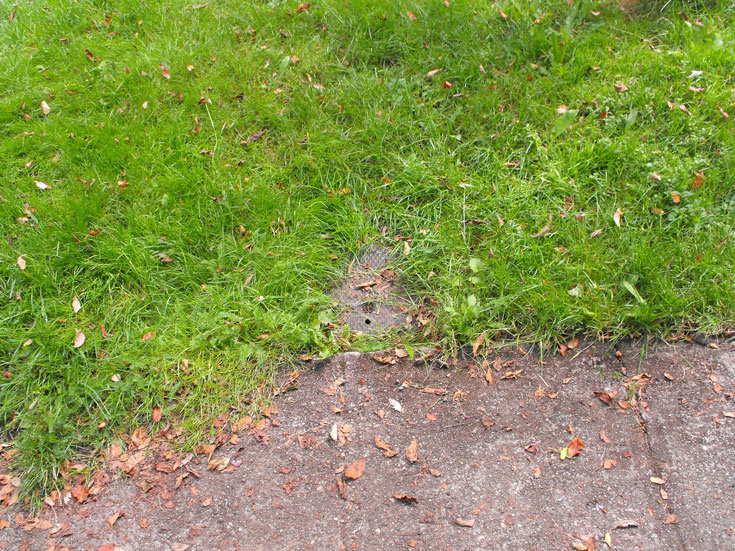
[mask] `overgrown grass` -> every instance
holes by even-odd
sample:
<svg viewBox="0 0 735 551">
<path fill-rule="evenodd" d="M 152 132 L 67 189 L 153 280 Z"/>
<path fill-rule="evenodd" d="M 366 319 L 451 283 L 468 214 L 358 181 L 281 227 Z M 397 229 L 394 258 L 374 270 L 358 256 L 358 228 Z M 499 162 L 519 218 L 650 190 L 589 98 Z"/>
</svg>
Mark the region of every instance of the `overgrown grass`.
<svg viewBox="0 0 735 551">
<path fill-rule="evenodd" d="M 397 267 L 413 297 L 437 300 L 432 339 L 449 346 L 471 342 L 482 332 L 549 342 L 569 334 L 620 336 L 694 329 L 713 333 L 733 326 L 735 165 L 733 122 L 724 120 L 719 108 L 734 116 L 735 28 L 729 2 L 705 12 L 673 10 L 632 19 L 606 2 L 525 0 L 484 3 L 321 1 L 297 14 L 298 2 L 174 1 L 49 1 L 0 6 L 0 196 L 0 223 L 4 244 L 0 251 L 0 363 L 6 372 L 0 383 L 0 413 L 6 437 L 14 439 L 27 488 L 48 488 L 63 460 L 93 451 L 118 432 L 150 421 L 151 406 L 161 405 L 165 417 L 185 423 L 193 440 L 205 433 L 211 416 L 266 395 L 276 369 L 301 353 L 330 354 L 342 346 L 324 322 L 338 320 L 328 292 L 363 245 L 377 240 L 397 247 Z M 412 238 L 409 256 L 393 237 Z M 83 347 L 72 348 L 77 329 L 87 336 Z M 550 232 L 534 238 L 551 216 Z M 612 219 L 618 207 L 623 213 L 619 229 Z M 704 173 L 702 187 L 693 187 L 697 171 Z M 83 307 L 73 313 L 75 295 Z"/>
</svg>

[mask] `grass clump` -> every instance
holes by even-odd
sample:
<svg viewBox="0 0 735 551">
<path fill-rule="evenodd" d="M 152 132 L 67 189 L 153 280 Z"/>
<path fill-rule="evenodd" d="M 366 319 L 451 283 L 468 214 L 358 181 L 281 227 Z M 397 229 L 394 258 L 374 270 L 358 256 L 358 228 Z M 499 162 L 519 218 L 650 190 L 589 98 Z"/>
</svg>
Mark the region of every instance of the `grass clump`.
<svg viewBox="0 0 735 551">
<path fill-rule="evenodd" d="M 733 326 L 735 281 L 732 269 L 734 204 L 732 111 L 735 31 L 732 8 L 724 4 L 685 16 L 673 10 L 634 19 L 607 3 L 528 0 L 481 6 L 466 2 L 320 2 L 298 13 L 298 2 L 104 2 L 49 2 L 0 7 L 0 90 L 0 157 L 5 167 L 0 178 L 0 295 L 1 419 L 6 437 L 14 439 L 27 488 L 49 488 L 63 460 L 98 449 L 117 432 L 148 421 L 154 404 L 188 427 L 192 440 L 206 434 L 209 420 L 228 406 L 244 407 L 265 394 L 277 368 L 303 353 L 331 354 L 343 345 L 328 326 L 338 319 L 329 291 L 364 244 L 400 235 L 413 239 L 399 269 L 412 296 L 436 299 L 432 338 L 449 345 L 469 343 L 482 332 L 547 341 L 569 334 L 621 336 L 695 329 L 714 333 Z M 74 349 L 76 330 L 85 333 L 85 344 Z M 547 235 L 534 238 L 552 215 Z"/>
</svg>

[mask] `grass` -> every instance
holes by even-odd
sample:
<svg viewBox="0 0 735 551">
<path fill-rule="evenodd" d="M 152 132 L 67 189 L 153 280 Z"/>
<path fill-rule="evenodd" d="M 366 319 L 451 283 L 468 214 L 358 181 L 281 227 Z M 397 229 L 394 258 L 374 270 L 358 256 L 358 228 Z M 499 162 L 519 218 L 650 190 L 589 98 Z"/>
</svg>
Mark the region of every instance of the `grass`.
<svg viewBox="0 0 735 551">
<path fill-rule="evenodd" d="M 231 406 L 241 411 L 262 403 L 277 371 L 303 353 L 329 355 L 344 346 L 327 324 L 339 318 L 329 292 L 364 245 L 377 241 L 396 248 L 396 266 L 415 301 L 436 300 L 430 333 L 350 339 L 357 348 L 427 340 L 452 348 L 472 341 L 484 330 L 497 338 L 553 342 L 570 335 L 622 337 L 642 333 L 663 335 L 691 329 L 713 333 L 734 327 L 735 133 L 719 108 L 734 116 L 735 10 L 726 3 L 703 9 L 678 8 L 631 18 L 608 3 L 505 0 L 495 6 L 461 0 L 422 2 L 319 1 L 301 14 L 297 2 L 172 1 L 49 1 L 0 6 L 0 160 L 0 226 L 4 243 L 0 251 L 0 418 L 26 488 L 41 497 L 52 485 L 64 460 L 92 454 L 121 432 L 149 422 L 153 405 L 187 428 L 188 445 L 207 435 L 212 417 Z M 81 348 L 72 347 L 77 329 L 87 336 Z M 545 237 L 534 238 L 551 216 L 554 222 Z M 395 236 L 411 237 L 409 255 Z M 83 306 L 75 315 L 71 304 L 76 295 Z M 623 213 L 619 228 L 612 218 L 618 207 Z"/>
</svg>

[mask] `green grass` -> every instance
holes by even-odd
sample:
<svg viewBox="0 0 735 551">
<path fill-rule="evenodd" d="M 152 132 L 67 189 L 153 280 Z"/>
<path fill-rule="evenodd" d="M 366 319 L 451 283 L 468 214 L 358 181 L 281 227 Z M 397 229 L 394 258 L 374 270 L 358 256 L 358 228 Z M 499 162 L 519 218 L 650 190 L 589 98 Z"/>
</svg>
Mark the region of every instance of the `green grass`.
<svg viewBox="0 0 735 551">
<path fill-rule="evenodd" d="M 91 453 L 120 432 L 150 421 L 151 406 L 161 405 L 165 417 L 186 425 L 189 445 L 207 432 L 212 415 L 262 402 L 278 369 L 304 353 L 328 355 L 343 346 L 325 323 L 338 316 L 328 292 L 363 245 L 377 241 L 397 248 L 396 266 L 414 300 L 436 299 L 432 333 L 367 339 L 349 337 L 358 348 L 429 339 L 450 348 L 471 342 L 484 330 L 497 338 L 552 342 L 568 335 L 612 336 L 692 330 L 715 332 L 734 327 L 735 284 L 733 221 L 735 217 L 735 121 L 723 121 L 719 106 L 735 117 L 734 10 L 725 3 L 682 17 L 682 6 L 633 19 L 605 2 L 524 0 L 472 3 L 462 0 L 419 2 L 318 1 L 305 13 L 296 13 L 298 2 L 172 1 L 50 1 L 0 5 L 0 231 L 0 364 L 0 418 L 6 437 L 15 441 L 17 464 L 28 489 L 49 489 L 63 460 Z M 411 254 L 404 256 L 398 235 L 411 237 Z M 85 345 L 73 349 L 75 329 L 86 333 Z M 534 239 L 552 214 L 551 232 Z M 698 170 L 705 174 L 702 187 L 691 187 Z M 619 229 L 612 219 L 617 208 L 624 212 Z M 83 305 L 76 315 L 71 306 L 76 295 Z M 614 83 L 624 83 L 630 90 L 617 94 Z M 242 143 L 264 129 L 262 140 Z"/>
</svg>

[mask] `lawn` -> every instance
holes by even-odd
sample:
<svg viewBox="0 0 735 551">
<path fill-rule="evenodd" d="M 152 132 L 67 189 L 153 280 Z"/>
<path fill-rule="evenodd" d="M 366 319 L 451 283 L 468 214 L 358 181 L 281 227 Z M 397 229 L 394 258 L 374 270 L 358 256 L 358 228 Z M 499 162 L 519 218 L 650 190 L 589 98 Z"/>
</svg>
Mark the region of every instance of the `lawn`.
<svg viewBox="0 0 735 551">
<path fill-rule="evenodd" d="M 627 15 L 609 2 L 540 0 L 393 2 L 315 0 L 307 10 L 296 1 L 49 1 L 0 5 L 0 229 L 4 238 L 0 253 L 0 421 L 26 488 L 40 496 L 53 485 L 63 461 L 93 456 L 117 434 L 151 422 L 152 407 L 185 429 L 182 445 L 191 446 L 208 434 L 211 419 L 226 410 L 256 411 L 266 400 L 275 376 L 305 354 L 327 356 L 351 345 L 357 350 L 428 342 L 452 351 L 486 333 L 488 342 L 539 342 L 549 351 L 571 335 L 615 339 L 642 333 L 665 337 L 688 331 L 715 333 L 735 327 L 735 181 L 735 56 L 735 7 L 696 8 L 693 3 Z M 416 306 L 430 307 L 434 315 L 425 329 L 366 338 L 344 332 L 330 292 L 363 248 L 374 243 L 395 249 L 394 266 Z"/>
</svg>

